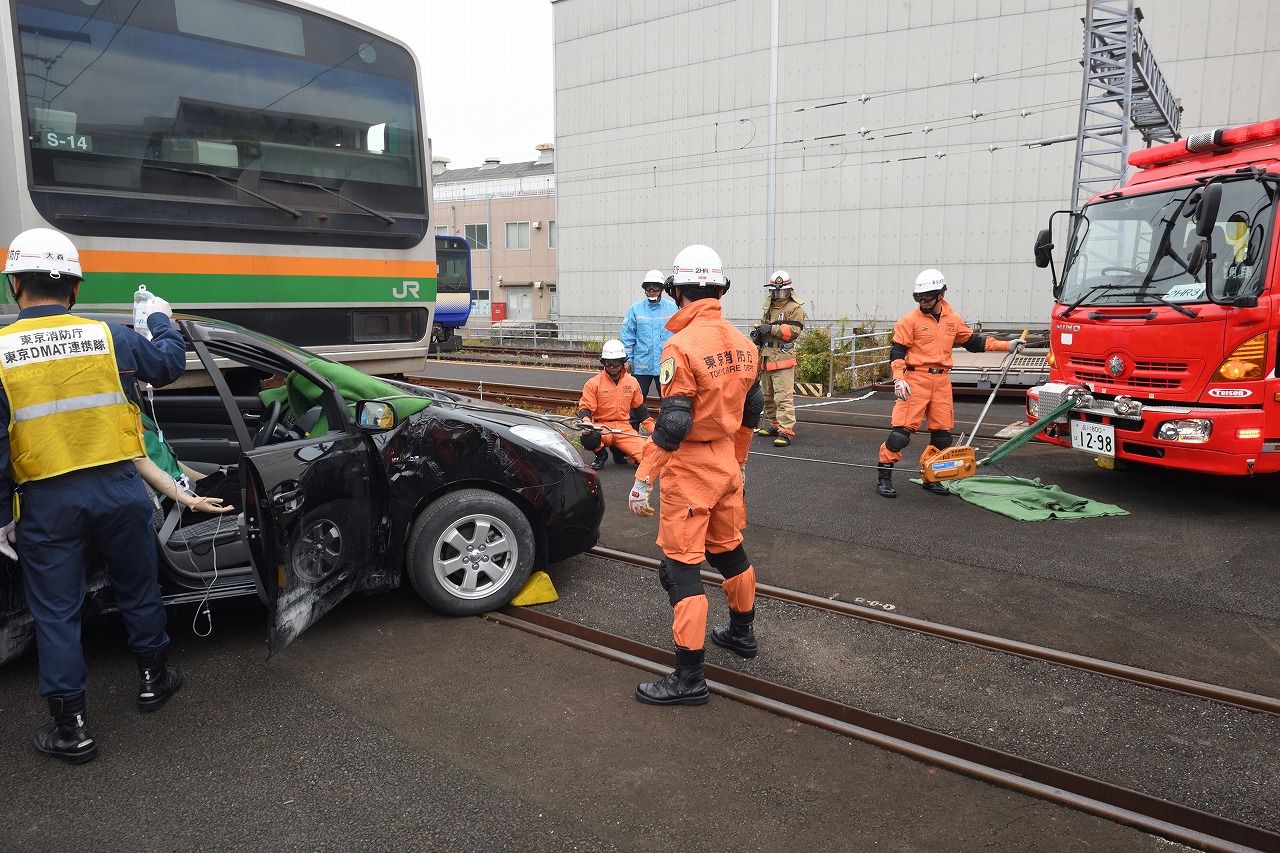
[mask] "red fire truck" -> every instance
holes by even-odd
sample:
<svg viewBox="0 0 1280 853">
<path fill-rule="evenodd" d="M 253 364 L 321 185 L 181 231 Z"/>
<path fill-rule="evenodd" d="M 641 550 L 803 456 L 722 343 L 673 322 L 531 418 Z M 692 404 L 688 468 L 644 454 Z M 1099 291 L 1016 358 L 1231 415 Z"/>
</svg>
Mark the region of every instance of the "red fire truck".
<svg viewBox="0 0 1280 853">
<path fill-rule="evenodd" d="M 1280 191 L 1280 123 L 1280 119 L 1229 129 L 1220 129 L 1131 154 L 1128 163 L 1138 171 L 1124 187 L 1096 196 L 1078 212 L 1057 211 L 1035 240 L 1036 266 L 1050 268 L 1055 302 L 1050 321 L 1050 381 L 1028 391 L 1027 410 L 1032 422 L 1072 399 L 1074 404 L 1036 436 L 1041 440 L 1093 454 L 1106 467 L 1117 459 L 1209 473 L 1237 475 L 1280 471 L 1280 381 L 1277 377 L 1277 354 L 1280 350 L 1280 256 L 1276 235 L 1277 195 Z M 1059 215 L 1069 216 L 1068 247 L 1060 279 L 1053 265 L 1052 225 Z"/>
</svg>

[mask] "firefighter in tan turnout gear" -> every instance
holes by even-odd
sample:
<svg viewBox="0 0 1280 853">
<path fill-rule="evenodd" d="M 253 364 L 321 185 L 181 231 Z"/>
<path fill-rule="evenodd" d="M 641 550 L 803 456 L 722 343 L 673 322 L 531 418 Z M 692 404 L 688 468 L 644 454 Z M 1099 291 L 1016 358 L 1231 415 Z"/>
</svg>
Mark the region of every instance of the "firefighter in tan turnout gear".
<svg viewBox="0 0 1280 853">
<path fill-rule="evenodd" d="M 916 279 L 912 297 L 920 307 L 903 316 L 895 325 L 890 353 L 891 368 L 897 400 L 891 414 L 891 432 L 879 450 L 877 491 L 882 497 L 895 498 L 896 492 L 891 481 L 893 468 L 924 419 L 930 432 L 930 445 L 940 450 L 950 447 L 954 422 L 953 394 L 949 374 L 953 364 L 952 349 L 958 345 L 971 352 L 1006 351 L 1023 346 L 1023 340 L 1003 341 L 973 331 L 942 297 L 947 288 L 943 274 L 935 269 L 925 269 Z M 933 494 L 948 495 L 950 491 L 940 483 L 923 482 L 922 487 Z"/>
<path fill-rule="evenodd" d="M 754 427 L 758 424 L 762 402 L 757 380 L 756 347 L 722 315 L 720 298 L 730 288 L 718 255 L 705 245 L 689 246 L 678 255 L 665 289 L 680 308 L 666 325 L 674 333 L 664 347 L 659 378 L 662 396 L 658 418 L 642 458 L 628 502 L 631 510 L 641 517 L 652 517 L 649 493 L 661 474 L 658 544 L 664 553 L 658 575 L 672 606 L 676 669 L 660 681 L 638 685 L 636 699 L 654 705 L 704 704 L 709 695 L 704 676 L 704 650 L 708 604 L 699 572 L 703 558 L 724 577 L 723 587 L 729 606 L 729 624 L 712 630 L 712 642 L 747 659 L 758 654 L 753 628 L 756 579 L 754 569 L 742 545 L 746 516 L 743 489 L 744 468 Z"/>
<path fill-rule="evenodd" d="M 756 434 L 773 437 L 774 446 L 788 446 L 795 435 L 794 385 L 797 361 L 796 345 L 804 326 L 805 314 L 802 300 L 795 297 L 790 275 L 785 270 L 777 270 L 765 285 L 767 293 L 761 323 L 752 329 L 752 338 L 760 348 L 760 382 L 764 397 L 764 423 Z"/>
</svg>

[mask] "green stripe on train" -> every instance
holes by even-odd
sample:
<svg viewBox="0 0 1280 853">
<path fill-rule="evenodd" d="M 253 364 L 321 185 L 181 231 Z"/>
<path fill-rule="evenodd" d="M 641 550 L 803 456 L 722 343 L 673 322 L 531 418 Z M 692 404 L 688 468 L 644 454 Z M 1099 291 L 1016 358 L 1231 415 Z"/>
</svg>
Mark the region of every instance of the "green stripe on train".
<svg viewBox="0 0 1280 853">
<path fill-rule="evenodd" d="M 134 291 L 142 284 L 177 307 L 187 304 L 209 305 L 255 303 L 313 303 L 388 304 L 397 305 L 435 302 L 437 283 L 435 278 L 412 280 L 406 288 L 405 279 L 384 277 L 360 278 L 345 276 L 247 276 L 89 272 L 82 287 L 78 302 L 85 304 L 123 303 L 132 305 Z"/>
</svg>

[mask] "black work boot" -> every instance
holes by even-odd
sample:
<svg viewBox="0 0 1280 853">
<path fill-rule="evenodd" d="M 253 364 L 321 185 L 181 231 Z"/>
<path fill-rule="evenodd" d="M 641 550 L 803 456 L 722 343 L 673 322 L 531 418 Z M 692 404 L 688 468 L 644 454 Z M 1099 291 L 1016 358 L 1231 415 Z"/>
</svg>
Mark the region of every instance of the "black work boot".
<svg viewBox="0 0 1280 853">
<path fill-rule="evenodd" d="M 891 479 L 894 466 L 892 464 L 878 463 L 878 472 L 877 491 L 880 496 L 888 498 L 896 498 L 896 491 L 892 484 Z"/>
<path fill-rule="evenodd" d="M 609 451 L 603 447 L 596 452 L 594 459 L 589 463 L 589 467 L 595 470 L 600 470 L 604 468 L 609 456 Z"/>
<path fill-rule="evenodd" d="M 704 675 L 704 649 L 693 650 L 677 647 L 675 652 L 676 664 L 674 671 L 659 681 L 639 684 L 636 689 L 636 698 L 643 703 L 655 705 L 672 705 L 676 704 L 697 705 L 706 704 L 709 694 Z"/>
<path fill-rule="evenodd" d="M 945 496 L 949 496 L 953 493 L 941 482 L 922 482 L 922 488 L 926 491 L 936 495 Z"/>
<path fill-rule="evenodd" d="M 87 730 L 85 716 L 85 693 L 73 697 L 48 699 L 49 710 L 54 719 L 38 728 L 34 738 L 34 746 L 42 753 L 59 758 L 71 764 L 81 764 L 96 758 L 97 744 Z"/>
<path fill-rule="evenodd" d="M 716 645 L 729 650 L 746 659 L 754 658 L 758 653 L 758 646 L 753 632 L 754 608 L 750 611 L 742 612 L 730 610 L 730 625 L 723 627 L 716 627 L 711 632 L 711 639 Z"/>
<path fill-rule="evenodd" d="M 617 465 L 625 465 L 630 463 L 625 453 L 615 448 L 612 452 L 613 460 Z"/>
<path fill-rule="evenodd" d="M 177 667 L 167 665 L 167 650 L 162 649 L 158 652 L 145 655 L 136 655 L 140 683 L 138 699 L 138 709 L 142 712 L 158 711 L 182 685 L 182 677 Z"/>
</svg>

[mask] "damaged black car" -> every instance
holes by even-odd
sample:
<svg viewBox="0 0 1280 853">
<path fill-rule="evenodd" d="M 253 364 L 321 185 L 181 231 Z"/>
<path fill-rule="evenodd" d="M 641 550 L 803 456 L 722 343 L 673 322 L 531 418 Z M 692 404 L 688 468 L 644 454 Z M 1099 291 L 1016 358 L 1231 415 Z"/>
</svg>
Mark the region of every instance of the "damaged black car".
<svg viewBox="0 0 1280 853">
<path fill-rule="evenodd" d="M 160 501 L 155 512 L 160 581 L 166 604 L 211 604 L 233 597 L 256 596 L 268 607 L 268 651 L 277 652 L 351 592 L 393 589 L 405 579 L 428 605 L 447 615 L 474 615 L 508 604 L 533 572 L 595 546 L 604 509 L 601 485 L 570 442 L 548 421 L 530 413 L 401 382 L 376 379 L 293 346 L 226 323 L 180 315 L 174 322 L 188 341 L 188 371 L 173 387 L 145 390 L 142 405 L 184 465 L 199 471 L 215 472 L 239 484 L 236 513 L 195 517 Z M 30 647 L 34 632 L 16 564 L 0 556 L 0 664 Z M 86 615 L 114 610 L 103 564 L 90 560 Z M 129 322 L 123 314 L 84 315 L 107 322 Z"/>
</svg>

